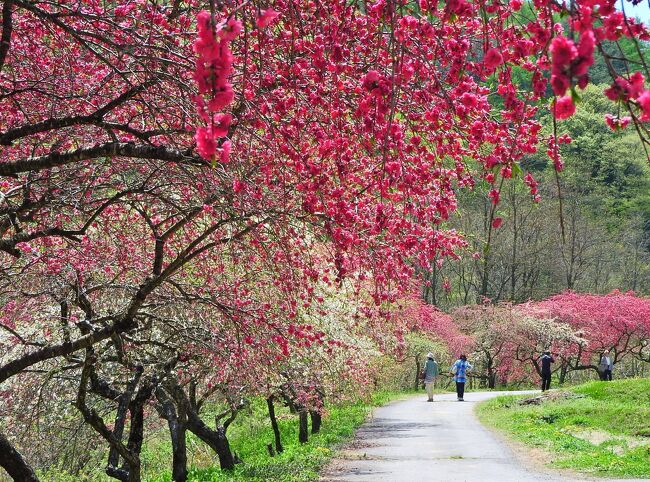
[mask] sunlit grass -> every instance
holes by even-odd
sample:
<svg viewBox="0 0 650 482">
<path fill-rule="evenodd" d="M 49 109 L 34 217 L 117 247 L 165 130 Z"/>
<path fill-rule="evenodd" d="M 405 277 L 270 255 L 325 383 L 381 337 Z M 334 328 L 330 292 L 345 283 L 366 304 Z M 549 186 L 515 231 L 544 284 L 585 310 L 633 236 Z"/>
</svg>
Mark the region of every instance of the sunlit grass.
<svg viewBox="0 0 650 482">
<path fill-rule="evenodd" d="M 592 382 L 572 388 L 568 392 L 579 397 L 544 401 L 541 405 L 520 406 L 517 402 L 525 396 L 504 396 L 483 402 L 476 411 L 483 422 L 507 433 L 525 444 L 541 448 L 550 454 L 551 466 L 571 469 L 601 476 L 632 477 L 650 477 L 650 379 L 630 379 L 610 382 Z"/>
</svg>

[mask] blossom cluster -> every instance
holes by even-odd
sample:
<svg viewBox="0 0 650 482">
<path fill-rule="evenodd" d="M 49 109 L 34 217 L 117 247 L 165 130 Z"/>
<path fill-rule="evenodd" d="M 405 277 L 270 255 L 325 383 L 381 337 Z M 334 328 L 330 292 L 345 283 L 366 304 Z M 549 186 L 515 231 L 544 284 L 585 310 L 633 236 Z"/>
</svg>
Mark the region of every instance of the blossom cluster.
<svg viewBox="0 0 650 482">
<path fill-rule="evenodd" d="M 579 34 L 578 43 L 562 34 L 562 27 L 556 23 L 555 27 L 560 33 L 552 39 L 549 49 L 551 56 L 551 85 L 554 95 L 560 97 L 552 102 L 552 114 L 558 119 L 567 119 L 575 113 L 576 107 L 574 102 L 577 97 L 574 87 L 584 88 L 589 81 L 588 68 L 594 63 L 594 49 L 604 41 L 617 41 L 624 36 L 646 40 L 650 38 L 648 30 L 643 24 L 625 16 L 623 12 L 617 10 L 612 0 L 582 0 L 575 4 L 569 23 L 572 30 Z M 612 100 L 628 103 L 633 102 L 640 110 L 639 121 L 645 122 L 650 120 L 650 93 L 644 88 L 645 80 L 641 72 L 632 72 L 627 78 L 617 77 L 605 94 Z M 609 115 L 605 119 L 608 126 L 613 130 L 622 129 L 630 122 L 631 118 Z M 566 95 L 570 88 L 572 95 Z"/>
<path fill-rule="evenodd" d="M 640 110 L 639 120 L 643 122 L 650 121 L 650 90 L 645 90 L 645 77 L 639 72 L 635 72 L 627 79 L 619 76 L 614 81 L 604 92 L 609 99 L 616 102 L 625 102 L 634 101 Z M 625 116 L 621 117 L 608 115 L 606 118 L 607 125 L 613 130 L 625 128 L 632 118 Z"/>
<path fill-rule="evenodd" d="M 594 60 L 595 39 L 593 31 L 588 30 L 583 32 L 577 45 L 570 39 L 561 35 L 554 38 L 549 49 L 552 56 L 551 77 L 551 84 L 554 94 L 562 97 L 554 102 L 553 113 L 557 119 L 565 119 L 572 116 L 576 109 L 571 96 L 565 96 L 566 91 L 570 88 L 575 81 L 580 88 L 586 87 L 588 80 L 588 71 Z"/>
<path fill-rule="evenodd" d="M 229 78 L 232 72 L 233 55 L 231 51 L 230 44 L 242 30 L 242 23 L 232 17 L 215 25 L 213 16 L 208 11 L 202 11 L 197 16 L 198 36 L 192 48 L 197 56 L 194 78 L 198 87 L 198 94 L 194 99 L 199 116 L 206 125 L 197 127 L 195 138 L 198 152 L 203 158 L 214 162 L 217 156 L 222 163 L 228 163 L 231 149 L 231 142 L 225 139 L 228 135 L 232 120 L 231 114 L 221 112 L 234 100 L 234 92 Z"/>
</svg>

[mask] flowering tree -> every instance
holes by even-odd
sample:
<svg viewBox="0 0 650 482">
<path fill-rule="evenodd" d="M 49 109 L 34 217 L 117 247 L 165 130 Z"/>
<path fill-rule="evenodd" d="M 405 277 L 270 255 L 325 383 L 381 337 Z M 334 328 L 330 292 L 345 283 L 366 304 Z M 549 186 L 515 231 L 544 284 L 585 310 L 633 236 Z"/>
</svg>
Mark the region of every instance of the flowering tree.
<svg viewBox="0 0 650 482">
<path fill-rule="evenodd" d="M 475 373 L 486 381 L 489 388 L 495 388 L 498 379 L 505 381 L 516 376 L 512 371 L 516 371 L 515 360 L 513 355 L 519 319 L 512 309 L 511 305 L 506 303 L 495 305 L 485 303 L 481 305 L 471 305 L 458 308 L 453 312 L 454 321 L 462 332 L 472 336 L 473 341 L 469 353 L 475 365 Z"/>
<path fill-rule="evenodd" d="M 613 364 L 630 355 L 643 353 L 647 346 L 650 338 L 650 300 L 631 293 L 613 292 L 607 295 L 580 294 L 569 291 L 536 303 L 530 303 L 526 308 L 527 312 L 553 318 L 570 326 L 579 336 L 580 340 L 571 345 L 571 349 L 565 352 L 562 356 L 566 362 L 569 370 L 598 370 L 599 357 L 605 349 L 612 351 Z"/>
<path fill-rule="evenodd" d="M 517 362 L 530 363 L 536 373 L 541 376 L 540 356 L 545 351 L 551 351 L 553 356 L 559 361 L 556 366 L 551 368 L 553 372 L 560 370 L 563 382 L 567 367 L 565 362 L 571 355 L 575 348 L 584 344 L 585 340 L 579 336 L 575 329 L 569 324 L 553 319 L 542 319 L 518 312 L 520 317 L 514 338 L 512 355 Z M 519 306 L 515 309 L 519 311 Z"/>
<path fill-rule="evenodd" d="M 416 300 L 412 299 L 401 311 L 399 315 L 406 321 L 406 327 L 409 331 L 431 336 L 444 341 L 452 355 L 457 355 L 471 348 L 474 342 L 473 336 L 462 332 L 453 316 L 443 312 L 431 305 L 424 303 L 419 299 Z"/>
<path fill-rule="evenodd" d="M 469 354 L 476 366 L 475 372 L 487 381 L 489 387 L 494 388 L 498 380 L 503 382 L 522 381 L 530 378 L 531 372 L 541 375 L 540 354 L 549 349 L 557 360 L 554 370 L 559 372 L 560 382 L 564 381 L 567 373 L 573 370 L 597 370 L 601 354 L 605 349 L 610 350 L 614 364 L 628 357 L 635 357 L 641 361 L 647 361 L 650 332 L 649 300 L 631 293 L 614 292 L 608 295 L 580 294 L 569 291 L 538 302 L 531 302 L 515 305 L 509 303 L 470 305 L 459 307 L 449 315 L 432 310 L 438 314 L 436 322 L 430 326 L 431 331 L 450 347 L 456 346 Z"/>
<path fill-rule="evenodd" d="M 400 343 L 397 347 L 396 355 L 398 359 L 412 358 L 414 362 L 414 385 L 415 390 L 421 382 L 419 377 L 425 355 L 429 352 L 435 352 L 436 359 L 441 365 L 441 373 L 443 364 L 450 361 L 448 355 L 456 356 L 461 353 L 465 352 L 475 344 L 472 335 L 462 333 L 452 316 L 425 302 L 414 287 L 412 292 L 401 297 L 396 304 L 396 309 L 391 313 L 391 317 L 394 321 Z"/>
<path fill-rule="evenodd" d="M 181 335 L 186 320 L 201 320 L 210 340 L 220 340 L 225 362 L 232 367 L 247 359 L 240 345 L 259 340 L 275 356 L 288 358 L 295 347 L 289 330 L 301 308 L 321 304 L 313 286 L 350 284 L 360 294 L 359 314 L 378 321 L 412 276 L 415 264 L 426 266 L 465 245 L 461 236 L 440 226 L 456 208 L 455 188 L 472 186 L 477 175 L 492 183 L 490 229 L 500 227 L 494 213 L 504 181 L 518 172 L 518 160 L 536 149 L 540 127 L 534 117 L 538 102 L 547 96 L 545 74 L 550 71 L 555 118 L 570 116 L 574 103 L 566 94 L 585 84 L 594 50 L 606 39 L 648 37 L 644 28 L 614 9 L 612 0 L 578 1 L 571 9 L 553 2 L 536 2 L 530 18 L 519 13 L 522 3 L 395 1 L 364 2 L 289 0 L 213 3 L 211 11 L 178 2 L 48 2 L 36 0 L 4 0 L 0 49 L 0 146 L 0 288 L 2 343 L 0 382 L 11 390 L 11 379 L 36 366 L 51 368 L 71 363 L 81 373 L 75 404 L 85 419 L 111 446 L 111 475 L 122 480 L 139 480 L 137 429 L 132 439 L 97 418 L 88 395 L 101 355 L 123 362 L 137 345 L 161 347 L 156 336 L 168 330 Z M 649 96 L 641 73 L 617 77 L 611 94 L 628 110 L 643 137 Z M 144 373 L 123 374 L 116 390 L 134 403 L 131 422 L 142 419 L 143 399 L 153 399 L 164 380 Z M 0 435 L 0 463 L 14 479 L 37 480 L 34 471 L 4 435 Z M 192 361 L 196 345 L 188 340 L 154 352 Z M 513 67 L 527 72 L 533 89 L 525 92 L 513 79 Z M 192 313 L 196 305 L 212 307 L 215 325 Z M 558 139 L 545 139 L 559 171 Z M 255 280 L 263 280 L 278 297 L 265 299 Z M 554 21 L 560 13 L 569 13 L 569 34 Z M 523 179 L 535 195 L 535 179 Z M 168 309 L 177 304 L 186 314 Z"/>
</svg>

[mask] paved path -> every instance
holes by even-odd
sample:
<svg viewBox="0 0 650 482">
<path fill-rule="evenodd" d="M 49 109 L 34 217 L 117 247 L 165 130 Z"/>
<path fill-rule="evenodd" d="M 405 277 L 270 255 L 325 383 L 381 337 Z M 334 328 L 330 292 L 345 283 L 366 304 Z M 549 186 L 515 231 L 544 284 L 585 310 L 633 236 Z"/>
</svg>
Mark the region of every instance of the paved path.
<svg viewBox="0 0 650 482">
<path fill-rule="evenodd" d="M 481 425 L 473 412 L 477 402 L 503 394 L 536 393 L 532 392 L 471 392 L 465 394 L 465 402 L 457 402 L 454 394 L 436 395 L 434 403 L 427 403 L 425 394 L 389 404 L 376 410 L 372 419 L 359 429 L 355 439 L 326 470 L 321 480 L 325 482 L 344 481 L 366 481 L 417 482 L 422 481 L 455 482 L 568 482 L 579 480 L 574 477 L 568 478 L 534 467 L 524 466 L 511 449 Z"/>
</svg>

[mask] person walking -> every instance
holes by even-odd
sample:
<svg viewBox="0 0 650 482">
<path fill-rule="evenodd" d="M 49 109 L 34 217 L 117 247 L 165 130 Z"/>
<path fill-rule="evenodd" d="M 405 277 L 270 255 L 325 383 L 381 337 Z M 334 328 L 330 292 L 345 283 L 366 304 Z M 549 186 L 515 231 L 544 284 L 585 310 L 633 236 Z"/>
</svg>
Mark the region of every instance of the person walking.
<svg viewBox="0 0 650 482">
<path fill-rule="evenodd" d="M 439 373 L 439 367 L 437 362 L 435 361 L 434 356 L 430 351 L 427 355 L 427 359 L 424 366 L 424 380 L 426 391 L 428 398 L 427 402 L 433 402 L 433 393 L 435 381 Z"/>
<path fill-rule="evenodd" d="M 456 360 L 450 371 L 454 376 L 454 380 L 456 383 L 457 396 L 458 401 L 464 401 L 464 390 L 466 381 L 466 377 L 468 373 L 472 371 L 473 366 L 467 361 L 467 357 L 463 354 L 461 354 L 458 360 Z"/>
<path fill-rule="evenodd" d="M 551 364 L 555 361 L 553 357 L 549 351 L 545 351 L 540 357 L 541 369 L 541 377 L 542 379 L 541 384 L 541 388 L 542 392 L 550 389 L 551 379 Z"/>
<path fill-rule="evenodd" d="M 602 354 L 599 365 L 599 371 L 601 380 L 606 381 L 612 381 L 613 360 L 610 356 L 609 350 L 605 350 Z"/>
</svg>

